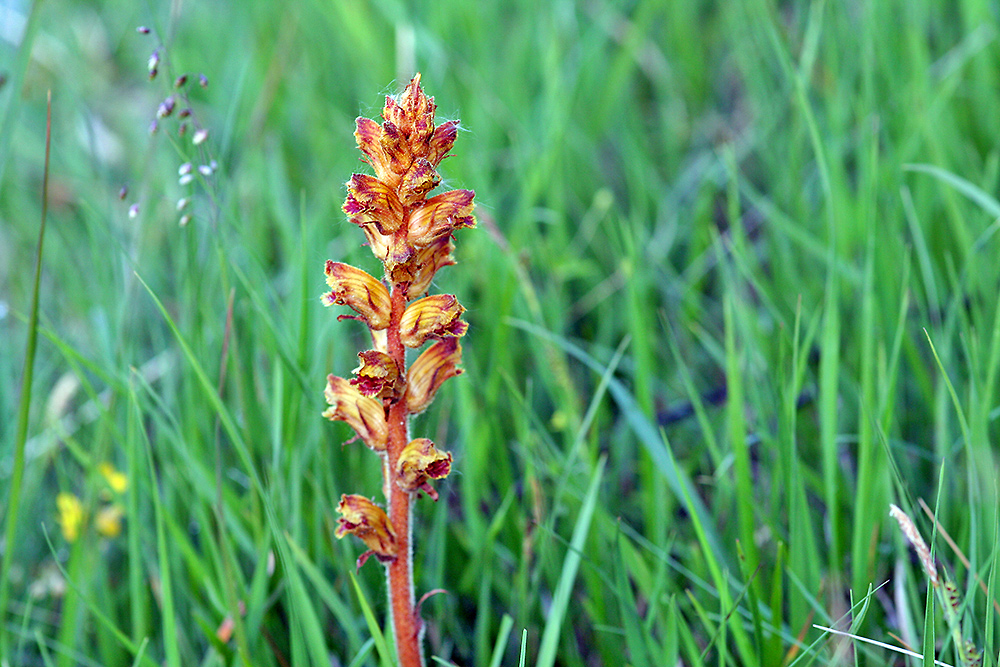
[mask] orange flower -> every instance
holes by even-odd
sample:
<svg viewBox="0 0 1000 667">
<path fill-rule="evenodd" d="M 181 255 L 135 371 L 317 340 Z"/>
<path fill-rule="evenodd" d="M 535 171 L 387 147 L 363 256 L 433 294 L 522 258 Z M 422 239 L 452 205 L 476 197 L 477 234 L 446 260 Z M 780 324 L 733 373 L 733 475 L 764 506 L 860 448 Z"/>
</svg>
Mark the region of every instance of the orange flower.
<svg viewBox="0 0 1000 667">
<path fill-rule="evenodd" d="M 355 173 L 347 184 L 348 196 L 343 206 L 344 212 L 348 214 L 351 222 L 360 226 L 373 223 L 381 234 L 392 234 L 403 224 L 403 206 L 393 189 L 376 177 Z"/>
<path fill-rule="evenodd" d="M 439 498 L 437 493 L 429 484 L 429 479 L 442 479 L 450 473 L 452 456 L 449 452 L 442 452 L 437 449 L 432 441 L 426 438 L 418 438 L 411 441 L 403 450 L 398 461 L 396 469 L 397 478 L 396 482 L 399 487 L 406 491 L 414 492 L 420 489 L 435 501 Z"/>
<path fill-rule="evenodd" d="M 458 318 L 465 310 L 453 295 L 433 295 L 412 302 L 405 310 L 400 321 L 400 338 L 405 346 L 413 348 L 421 346 L 428 337 L 462 337 L 466 332 L 469 324 Z"/>
<path fill-rule="evenodd" d="M 446 122 L 438 126 L 435 130 L 429 142 L 429 152 L 427 158 L 432 165 L 437 166 L 451 149 L 457 137 L 457 130 L 459 122 L 457 120 Z"/>
<path fill-rule="evenodd" d="M 404 175 L 399 186 L 400 200 L 404 206 L 409 206 L 423 199 L 428 192 L 436 187 L 440 183 L 441 179 L 434 167 L 429 161 L 423 158 L 416 158 L 411 167 Z"/>
<path fill-rule="evenodd" d="M 372 554 L 381 562 L 389 562 L 395 559 L 397 553 L 395 533 L 387 515 L 382 509 L 363 496 L 343 494 L 337 510 L 341 515 L 334 535 L 339 539 L 350 533 L 362 540 L 371 549 L 358 558 L 357 566 L 359 569 Z"/>
<path fill-rule="evenodd" d="M 408 294 L 415 297 L 427 291 L 433 278 L 442 267 L 456 264 L 452 253 L 455 247 L 452 237 L 448 235 L 440 238 L 418 251 L 413 263 L 417 267 L 409 281 Z"/>
<path fill-rule="evenodd" d="M 435 196 L 425 201 L 410 213 L 407 236 L 409 242 L 416 248 L 421 248 L 430 244 L 442 236 L 448 236 L 458 228 L 469 228 L 475 226 L 475 219 L 472 215 L 474 192 L 470 190 L 452 190 Z"/>
<path fill-rule="evenodd" d="M 347 422 L 368 447 L 380 453 L 385 450 L 388 437 L 388 428 L 382 403 L 376 399 L 365 396 L 348 381 L 329 374 L 325 395 L 327 402 L 332 406 L 323 412 L 323 416 L 331 420 L 338 420 Z"/>
<path fill-rule="evenodd" d="M 461 347 L 456 338 L 445 338 L 435 343 L 426 350 L 411 364 L 408 374 L 405 398 L 409 412 L 413 414 L 423 412 L 433 399 L 436 392 L 446 380 L 464 372 L 458 365 L 461 360 Z"/>
<path fill-rule="evenodd" d="M 385 329 L 389 323 L 391 308 L 389 292 L 383 284 L 364 271 L 349 265 L 326 260 L 326 280 L 332 291 L 322 297 L 324 305 L 346 305 L 355 310 L 372 330 Z"/>
</svg>

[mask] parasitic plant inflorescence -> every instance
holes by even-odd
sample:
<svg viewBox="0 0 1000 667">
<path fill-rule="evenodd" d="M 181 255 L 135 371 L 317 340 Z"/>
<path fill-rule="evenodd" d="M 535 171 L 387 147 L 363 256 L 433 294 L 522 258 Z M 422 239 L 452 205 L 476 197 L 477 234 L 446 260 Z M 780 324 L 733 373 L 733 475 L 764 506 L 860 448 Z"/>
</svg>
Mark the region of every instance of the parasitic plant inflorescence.
<svg viewBox="0 0 1000 667">
<path fill-rule="evenodd" d="M 409 416 L 425 410 L 444 381 L 461 373 L 461 347 L 458 341 L 469 325 L 460 318 L 464 310 L 454 295 L 427 295 L 436 271 L 453 263 L 453 231 L 474 225 L 472 191 L 458 189 L 427 197 L 442 181 L 436 169 L 457 138 L 457 120 L 435 125 L 435 101 L 423 93 L 418 73 L 397 98 L 387 96 L 381 123 L 358 117 L 355 140 L 376 175 L 354 174 L 347 184 L 348 195 L 343 210 L 366 235 L 368 246 L 385 267 L 382 281 L 350 265 L 327 260 L 326 279 L 331 290 L 323 296 L 323 304 L 348 306 L 356 314 L 339 316 L 362 321 L 371 332 L 372 348 L 358 354 L 360 362 L 351 380 L 331 375 L 327 379 L 325 418 L 347 422 L 366 446 L 382 458 L 386 510 L 362 495 L 342 495 L 336 537 L 354 534 L 370 549 L 358 559 L 358 568 L 372 555 L 386 566 L 392 622 L 401 666 L 412 667 L 424 664 L 421 646 L 422 626 L 414 600 L 412 580 L 412 502 L 420 491 L 437 500 L 431 481 L 448 476 L 453 457 L 426 438 L 409 439 Z M 407 369 L 405 352 L 429 344 Z"/>
</svg>

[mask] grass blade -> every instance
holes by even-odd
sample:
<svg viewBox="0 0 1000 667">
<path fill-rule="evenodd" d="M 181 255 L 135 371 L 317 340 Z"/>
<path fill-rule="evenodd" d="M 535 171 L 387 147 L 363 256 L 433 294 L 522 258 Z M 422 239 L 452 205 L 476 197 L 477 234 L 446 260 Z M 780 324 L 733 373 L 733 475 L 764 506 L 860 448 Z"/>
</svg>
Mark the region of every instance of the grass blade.
<svg viewBox="0 0 1000 667">
<path fill-rule="evenodd" d="M 51 139 L 51 90 L 48 94 L 41 214 L 36 247 L 34 272 L 28 330 L 28 337 L 23 368 L 18 412 L 17 429 L 14 442 L 14 460 L 6 511 L 4 538 L 6 546 L 0 570 L 0 622 L 7 616 L 11 565 L 16 555 L 16 534 L 25 465 L 25 449 L 30 411 L 35 357 L 37 348 L 39 298 L 41 270 L 48 205 L 49 162 Z M 8 633 L 0 627 L 0 656 L 8 656 Z"/>
<path fill-rule="evenodd" d="M 607 458 L 602 456 L 593 475 L 573 532 L 569 550 L 563 564 L 562 574 L 553 597 L 552 604 L 543 633 L 536 665 L 540 667 L 551 667 L 555 664 L 562 622 L 566 614 L 572 589 L 582 556 L 584 546 L 597 501 L 599 488 Z"/>
</svg>

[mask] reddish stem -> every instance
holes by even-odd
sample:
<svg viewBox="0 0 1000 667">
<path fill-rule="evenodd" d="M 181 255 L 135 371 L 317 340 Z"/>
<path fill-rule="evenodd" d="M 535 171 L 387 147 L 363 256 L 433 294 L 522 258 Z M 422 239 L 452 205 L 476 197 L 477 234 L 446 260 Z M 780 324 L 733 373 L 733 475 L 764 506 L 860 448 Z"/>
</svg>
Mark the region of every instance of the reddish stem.
<svg viewBox="0 0 1000 667">
<path fill-rule="evenodd" d="M 387 465 L 384 471 L 390 521 L 395 533 L 397 550 L 397 556 L 387 567 L 389 597 L 400 667 L 424 667 L 421 645 L 421 622 L 415 610 L 412 570 L 411 527 L 411 493 L 400 488 L 395 479 L 396 465 L 403 449 L 409 441 L 408 426 L 409 414 L 404 400 L 398 400 L 389 407 L 388 424 Z M 387 333 L 388 353 L 400 369 L 405 369 L 405 348 L 400 339 L 399 325 L 407 300 L 403 289 L 394 285 L 391 294 L 391 317 Z"/>
</svg>

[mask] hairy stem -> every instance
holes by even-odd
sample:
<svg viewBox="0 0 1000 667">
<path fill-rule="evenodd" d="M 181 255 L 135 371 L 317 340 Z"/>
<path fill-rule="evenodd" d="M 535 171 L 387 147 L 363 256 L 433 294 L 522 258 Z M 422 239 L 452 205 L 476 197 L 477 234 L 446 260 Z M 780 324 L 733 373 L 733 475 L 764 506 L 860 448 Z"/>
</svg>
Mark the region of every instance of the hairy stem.
<svg viewBox="0 0 1000 667">
<path fill-rule="evenodd" d="M 412 571 L 411 518 L 412 512 L 411 503 L 412 493 L 401 489 L 395 480 L 396 465 L 403 449 L 409 441 L 408 424 L 409 415 L 405 401 L 401 400 L 390 405 L 388 420 L 389 433 L 387 447 L 387 465 L 385 469 L 385 492 L 388 500 L 389 518 L 396 534 L 397 556 L 387 567 L 389 597 L 396 645 L 401 667 L 423 667 L 424 663 L 421 645 L 421 627 L 415 608 Z M 400 369 L 405 368 L 405 348 L 400 340 L 399 323 L 406 306 L 406 297 L 402 288 L 394 285 L 391 294 L 392 311 L 388 331 L 388 353 Z"/>
</svg>

